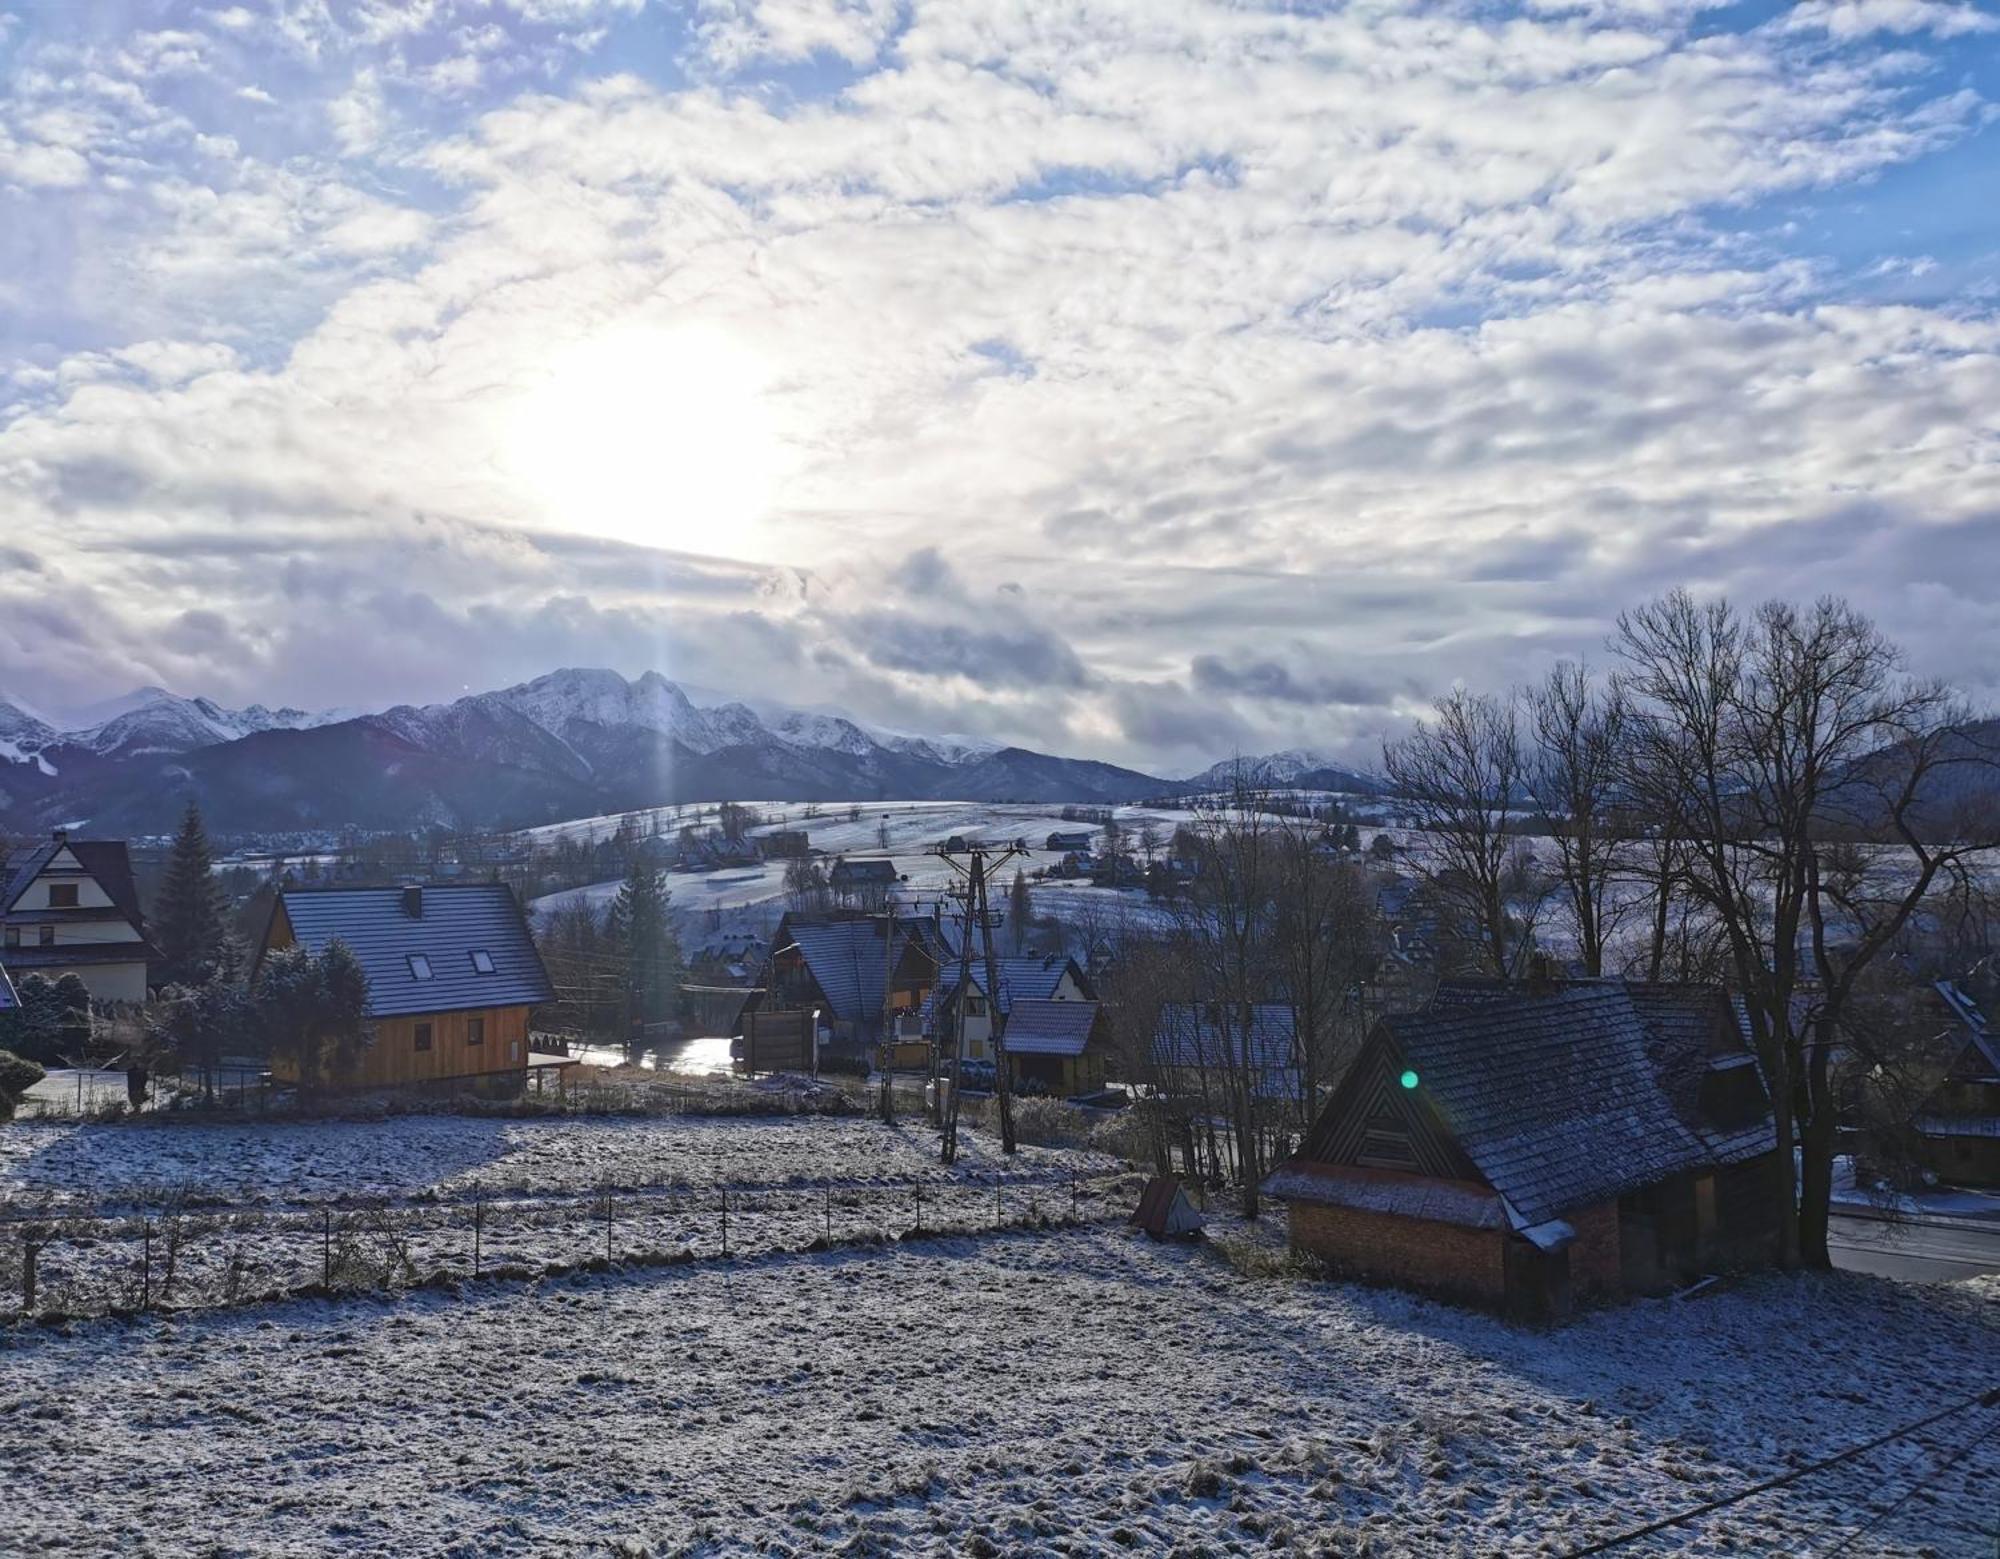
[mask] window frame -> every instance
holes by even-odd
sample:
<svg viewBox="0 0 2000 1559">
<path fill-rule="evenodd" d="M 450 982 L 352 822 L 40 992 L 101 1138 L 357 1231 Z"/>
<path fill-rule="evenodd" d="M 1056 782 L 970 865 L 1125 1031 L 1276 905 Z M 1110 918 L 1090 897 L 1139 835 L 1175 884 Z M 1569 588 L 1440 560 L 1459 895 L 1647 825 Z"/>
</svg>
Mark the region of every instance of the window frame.
<svg viewBox="0 0 2000 1559">
<path fill-rule="evenodd" d="M 496 972 L 491 952 L 483 947 L 470 950 L 468 955 L 475 973 L 481 975 L 490 975 Z"/>
<path fill-rule="evenodd" d="M 56 928 L 53 924 L 45 923 L 38 927 L 38 948 L 53 948 L 56 944 L 55 934 Z"/>
<path fill-rule="evenodd" d="M 79 884 L 72 882 L 50 882 L 47 887 L 49 909 L 73 909 L 81 907 L 79 900 Z"/>
<path fill-rule="evenodd" d="M 432 981 L 435 977 L 433 968 L 426 954 L 417 952 L 406 954 L 406 961 L 412 979 L 420 981 Z"/>
<path fill-rule="evenodd" d="M 10 924 L 4 927 L 4 932 L 0 932 L 0 946 L 18 949 L 21 945 L 21 927 L 16 924 Z"/>
<path fill-rule="evenodd" d="M 431 1052 L 434 1047 L 434 1032 L 431 1022 L 420 1022 L 413 1025 L 413 1051 L 418 1052 Z"/>
<path fill-rule="evenodd" d="M 467 1017 L 466 1046 L 483 1046 L 485 1041 L 484 1022 L 483 1016 Z"/>
</svg>

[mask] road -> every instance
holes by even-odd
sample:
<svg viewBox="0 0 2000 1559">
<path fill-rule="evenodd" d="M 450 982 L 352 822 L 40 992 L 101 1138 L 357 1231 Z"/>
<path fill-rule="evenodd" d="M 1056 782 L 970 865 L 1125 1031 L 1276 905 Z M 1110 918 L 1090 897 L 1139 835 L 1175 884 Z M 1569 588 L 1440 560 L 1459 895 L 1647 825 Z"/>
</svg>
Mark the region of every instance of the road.
<svg viewBox="0 0 2000 1559">
<path fill-rule="evenodd" d="M 1984 1229 L 1963 1223 L 1947 1225 L 1909 1223 L 1895 1224 L 1864 1218 L 1836 1216 L 1830 1220 L 1829 1239 L 1835 1267 L 1900 1279 L 1925 1280 L 1961 1278 L 2000 1271 L 2000 1222 Z"/>
</svg>

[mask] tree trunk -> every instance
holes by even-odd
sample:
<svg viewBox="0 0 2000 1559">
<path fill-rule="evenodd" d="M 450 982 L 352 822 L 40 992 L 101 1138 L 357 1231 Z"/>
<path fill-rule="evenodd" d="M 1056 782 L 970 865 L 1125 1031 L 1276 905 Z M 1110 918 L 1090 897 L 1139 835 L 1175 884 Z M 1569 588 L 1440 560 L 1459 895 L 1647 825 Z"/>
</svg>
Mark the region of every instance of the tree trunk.
<svg viewBox="0 0 2000 1559">
<path fill-rule="evenodd" d="M 1833 1162 L 1837 1140 L 1838 1119 L 1829 1076 L 1829 1045 L 1821 1028 L 1811 1042 L 1806 1071 L 1808 1112 L 1801 1130 L 1801 1164 L 1798 1223 L 1799 1260 L 1802 1266 L 1817 1270 L 1832 1270 L 1828 1241 Z"/>
</svg>

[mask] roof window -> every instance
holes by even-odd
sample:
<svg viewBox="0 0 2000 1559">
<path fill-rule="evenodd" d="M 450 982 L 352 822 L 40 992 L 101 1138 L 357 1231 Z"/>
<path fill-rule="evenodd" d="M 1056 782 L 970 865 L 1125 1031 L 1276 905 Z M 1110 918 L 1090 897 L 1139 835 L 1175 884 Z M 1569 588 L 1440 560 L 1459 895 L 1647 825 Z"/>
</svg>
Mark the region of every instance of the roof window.
<svg viewBox="0 0 2000 1559">
<path fill-rule="evenodd" d="M 421 981 L 427 981 L 433 978 L 431 965 L 426 954 L 408 954 L 408 963 L 412 977 Z"/>
<path fill-rule="evenodd" d="M 473 949 L 470 953 L 471 962 L 476 973 L 484 975 L 489 975 L 495 973 L 495 966 L 490 953 L 484 949 Z"/>
</svg>

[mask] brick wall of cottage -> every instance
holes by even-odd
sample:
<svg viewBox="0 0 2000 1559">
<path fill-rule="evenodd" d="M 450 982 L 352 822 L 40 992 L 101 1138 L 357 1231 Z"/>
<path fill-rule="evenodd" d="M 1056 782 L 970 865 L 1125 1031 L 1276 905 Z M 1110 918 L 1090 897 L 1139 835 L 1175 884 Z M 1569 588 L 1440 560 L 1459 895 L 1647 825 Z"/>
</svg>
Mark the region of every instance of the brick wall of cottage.
<svg viewBox="0 0 2000 1559">
<path fill-rule="evenodd" d="M 1571 1289 L 1578 1296 L 1615 1296 L 1622 1291 L 1622 1262 L 1618 1203 L 1613 1200 L 1565 1214 L 1565 1218 L 1578 1232 L 1568 1251 Z"/>
<path fill-rule="evenodd" d="M 1318 1257 L 1342 1272 L 1471 1299 L 1498 1306 L 1506 1300 L 1504 1236 L 1499 1230 L 1477 1230 L 1393 1215 L 1295 1201 L 1288 1205 L 1292 1248 Z M 1615 1208 L 1612 1253 L 1616 1265 Z"/>
</svg>

